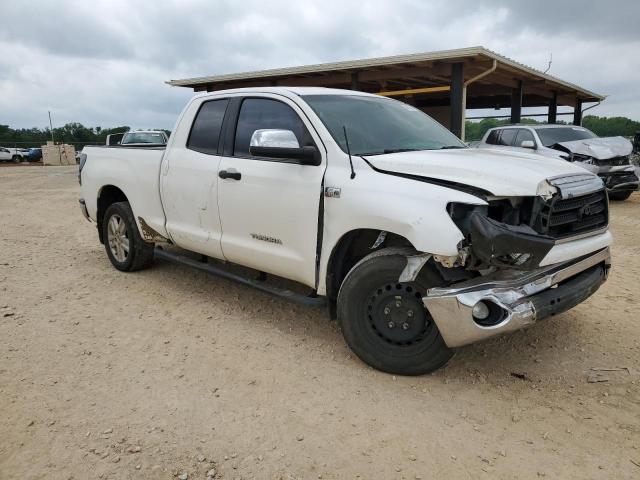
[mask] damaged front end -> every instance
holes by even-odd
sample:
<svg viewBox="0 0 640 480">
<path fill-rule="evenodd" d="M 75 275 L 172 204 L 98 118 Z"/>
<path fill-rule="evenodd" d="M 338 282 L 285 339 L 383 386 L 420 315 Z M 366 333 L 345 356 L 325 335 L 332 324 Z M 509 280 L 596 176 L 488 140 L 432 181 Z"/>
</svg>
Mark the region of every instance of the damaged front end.
<svg viewBox="0 0 640 480">
<path fill-rule="evenodd" d="M 541 184 L 536 197 L 501 198 L 487 198 L 487 205 L 449 204 L 448 213 L 465 237 L 459 246 L 460 254 L 451 269 L 434 255 L 435 265 L 447 281 L 449 286 L 429 289 L 423 301 L 448 346 L 456 347 L 522 328 L 576 306 L 594 293 L 606 279 L 610 265 L 610 256 L 607 244 L 601 245 L 598 250 L 584 252 L 574 249 L 574 257 L 557 262 L 544 262 L 545 258 L 556 245 L 606 232 L 608 223 L 608 199 L 601 180 L 592 174 L 562 176 L 549 179 Z"/>
<path fill-rule="evenodd" d="M 492 268 L 510 268 L 522 270 L 530 270 L 538 267 L 555 244 L 559 241 L 600 232 L 608 226 L 608 201 L 601 181 L 593 175 L 574 175 L 553 178 L 541 183 L 538 197 L 495 198 L 487 200 L 488 205 L 480 206 L 452 203 L 448 205 L 449 214 L 465 237 L 460 249 L 466 249 L 465 269 L 480 271 Z"/>
<path fill-rule="evenodd" d="M 632 144 L 626 139 L 618 137 L 600 138 L 577 141 L 557 143 L 550 147 L 562 153 L 561 158 L 580 166 L 593 173 L 597 174 L 603 181 L 608 192 L 632 192 L 640 189 L 640 179 L 637 171 L 631 163 L 630 158 L 632 151 Z"/>
</svg>

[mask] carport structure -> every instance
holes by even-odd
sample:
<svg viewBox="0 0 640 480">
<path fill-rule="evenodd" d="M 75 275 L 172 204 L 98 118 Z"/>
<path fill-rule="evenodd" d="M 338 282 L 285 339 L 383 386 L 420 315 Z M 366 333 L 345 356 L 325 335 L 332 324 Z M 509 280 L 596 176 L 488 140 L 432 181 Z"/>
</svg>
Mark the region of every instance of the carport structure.
<svg viewBox="0 0 640 480">
<path fill-rule="evenodd" d="M 523 107 L 548 107 L 547 122 L 556 124 L 559 106 L 573 107 L 573 124 L 581 124 L 584 103 L 601 102 L 605 97 L 563 80 L 527 66 L 482 47 L 467 48 L 284 68 L 167 81 L 168 85 L 193 88 L 197 92 L 246 87 L 277 86 L 316 86 L 357 90 L 395 98 L 408 103 L 428 113 L 463 139 L 466 109 L 491 109 L 510 108 L 511 123 L 520 123 Z"/>
</svg>

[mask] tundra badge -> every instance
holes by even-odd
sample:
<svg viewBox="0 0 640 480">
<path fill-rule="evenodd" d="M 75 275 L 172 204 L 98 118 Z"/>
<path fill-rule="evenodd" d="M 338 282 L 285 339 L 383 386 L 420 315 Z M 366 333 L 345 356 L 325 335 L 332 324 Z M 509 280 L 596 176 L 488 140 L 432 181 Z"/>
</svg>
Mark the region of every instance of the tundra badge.
<svg viewBox="0 0 640 480">
<path fill-rule="evenodd" d="M 332 198 L 340 198 L 341 190 L 340 188 L 334 187 L 325 187 L 325 197 Z"/>
<path fill-rule="evenodd" d="M 277 238 L 264 235 L 261 234 L 251 233 L 251 237 L 254 239 L 264 241 L 271 243 L 282 245 L 283 244 L 282 240 Z"/>
</svg>

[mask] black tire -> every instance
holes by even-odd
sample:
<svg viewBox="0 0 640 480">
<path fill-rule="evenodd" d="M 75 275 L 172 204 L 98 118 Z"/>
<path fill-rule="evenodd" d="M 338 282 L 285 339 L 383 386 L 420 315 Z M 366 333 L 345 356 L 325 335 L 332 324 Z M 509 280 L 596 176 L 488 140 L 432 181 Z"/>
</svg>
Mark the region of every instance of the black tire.
<svg viewBox="0 0 640 480">
<path fill-rule="evenodd" d="M 21 157 L 17 155 L 14 155 L 12 158 L 13 162 L 16 163 L 20 163 L 21 161 Z"/>
<path fill-rule="evenodd" d="M 152 263 L 154 254 L 154 244 L 146 242 L 141 237 L 130 206 L 128 202 L 119 202 L 111 204 L 106 210 L 102 224 L 104 244 L 107 255 L 113 266 L 120 271 L 130 272 L 140 270 L 147 267 Z M 128 245 L 128 250 L 124 256 L 119 255 L 125 249 L 119 248 L 111 242 L 113 235 L 109 231 L 112 218 L 119 226 L 121 221 L 123 225 L 124 234 L 119 231 L 119 239 L 126 238 Z"/>
<path fill-rule="evenodd" d="M 609 192 L 608 196 L 610 200 L 617 201 L 622 201 L 626 200 L 630 197 L 633 192 L 631 191 L 624 191 L 620 192 Z"/>
<path fill-rule="evenodd" d="M 404 375 L 420 375 L 432 372 L 446 364 L 454 353 L 447 347 L 430 315 L 420 300 L 429 288 L 444 285 L 443 279 L 429 265 L 425 265 L 415 282 L 400 284 L 398 279 L 406 264 L 406 249 L 386 248 L 370 254 L 355 265 L 346 277 L 339 291 L 337 305 L 338 320 L 347 344 L 361 360 L 374 368 L 389 373 Z"/>
</svg>

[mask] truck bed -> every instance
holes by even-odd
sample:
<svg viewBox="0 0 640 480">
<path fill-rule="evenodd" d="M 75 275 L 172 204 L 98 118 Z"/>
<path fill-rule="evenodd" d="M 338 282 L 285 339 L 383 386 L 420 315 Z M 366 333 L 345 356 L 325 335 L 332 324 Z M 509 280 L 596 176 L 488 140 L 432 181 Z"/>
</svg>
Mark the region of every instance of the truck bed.
<svg viewBox="0 0 640 480">
<path fill-rule="evenodd" d="M 87 201 L 87 209 L 91 218 L 95 220 L 97 211 L 97 193 L 89 194 L 88 192 L 99 192 L 101 188 L 106 188 L 110 185 L 116 185 L 126 195 L 136 215 L 136 221 L 142 232 L 150 232 L 149 228 L 166 238 L 165 219 L 160 196 L 159 185 L 160 172 L 165 146 L 108 146 L 86 146 L 83 151 L 88 157 L 82 172 L 82 189 L 88 193 L 84 197 Z"/>
</svg>

